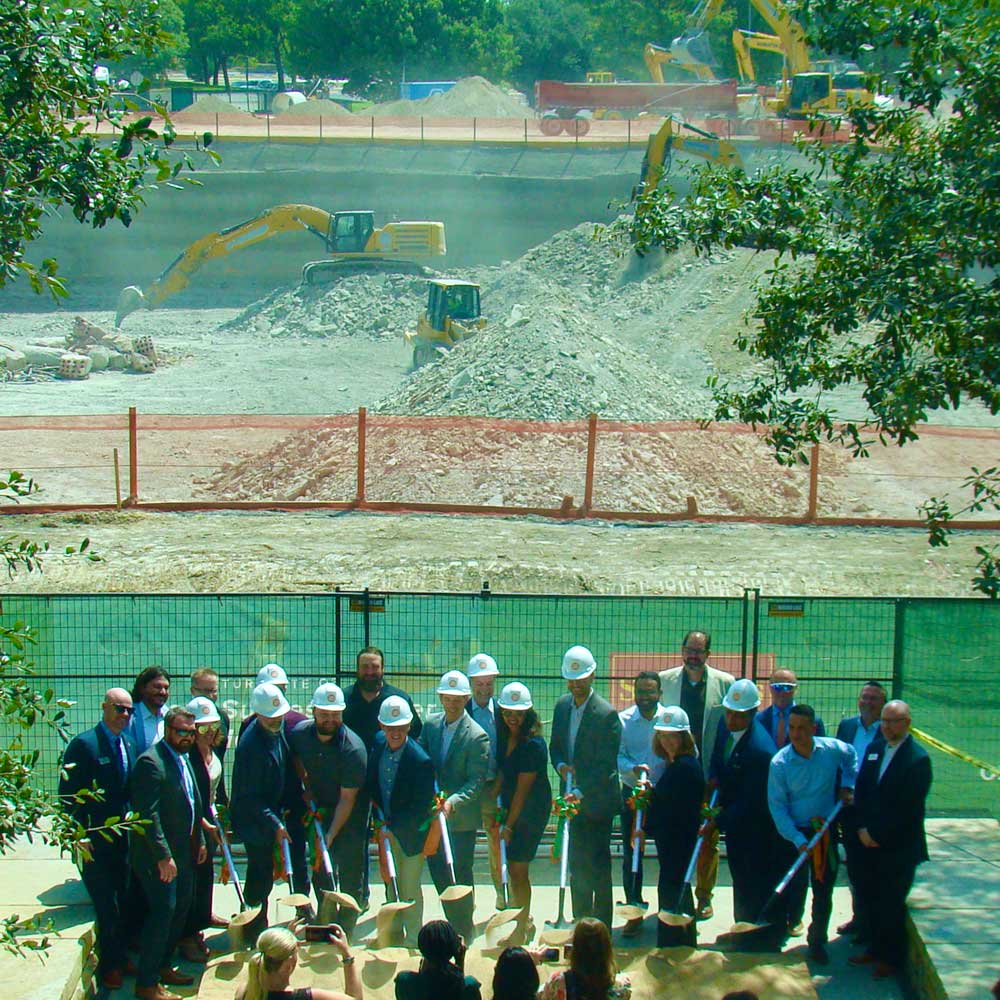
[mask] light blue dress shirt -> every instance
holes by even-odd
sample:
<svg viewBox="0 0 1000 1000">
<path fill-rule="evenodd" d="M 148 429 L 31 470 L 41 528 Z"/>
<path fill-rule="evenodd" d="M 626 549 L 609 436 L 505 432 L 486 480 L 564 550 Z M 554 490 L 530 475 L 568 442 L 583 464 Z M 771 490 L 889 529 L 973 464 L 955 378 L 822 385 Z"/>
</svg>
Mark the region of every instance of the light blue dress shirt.
<svg viewBox="0 0 1000 1000">
<path fill-rule="evenodd" d="M 385 821 L 391 820 L 390 807 L 392 793 L 403 751 L 406 745 L 405 741 L 398 751 L 391 751 L 387 748 L 381 759 L 379 770 L 379 783 Z"/>
<path fill-rule="evenodd" d="M 618 714 L 622 725 L 617 764 L 622 784 L 630 787 L 634 786 L 635 777 L 632 772 L 634 767 L 643 764 L 649 767 L 648 778 L 654 785 L 665 770 L 666 761 L 656 755 L 653 749 L 653 729 L 656 717 L 665 707 L 658 703 L 651 719 L 644 718 L 636 705 Z"/>
<path fill-rule="evenodd" d="M 771 762 L 768 781 L 768 803 L 771 814 L 779 833 L 798 848 L 809 841 L 800 829 L 809 828 L 813 817 L 828 815 L 836 801 L 834 793 L 838 772 L 841 771 L 840 788 L 854 789 L 857 772 L 857 757 L 852 746 L 834 738 L 814 737 L 812 754 L 808 757 L 801 756 L 790 743 L 777 752 Z"/>
<path fill-rule="evenodd" d="M 871 743 L 878 734 L 880 730 L 880 721 L 877 717 L 868 728 L 864 727 L 859 718 L 858 726 L 853 741 L 853 745 L 859 762 L 863 760 L 864 755 Z"/>
<path fill-rule="evenodd" d="M 489 759 L 488 763 L 487 780 L 495 778 L 497 771 L 497 729 L 494 711 L 494 701 L 492 696 L 485 706 L 479 706 L 473 698 L 471 706 L 471 713 L 473 720 L 479 724 L 488 735 L 490 742 Z"/>
</svg>

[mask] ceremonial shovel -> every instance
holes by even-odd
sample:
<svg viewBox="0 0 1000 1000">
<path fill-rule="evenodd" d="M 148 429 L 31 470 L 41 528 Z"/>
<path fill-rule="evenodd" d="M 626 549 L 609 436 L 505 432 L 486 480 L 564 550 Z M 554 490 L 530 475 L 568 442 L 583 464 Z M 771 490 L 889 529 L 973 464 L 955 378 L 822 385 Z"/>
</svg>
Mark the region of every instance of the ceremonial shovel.
<svg viewBox="0 0 1000 1000">
<path fill-rule="evenodd" d="M 285 878 L 291 889 L 293 879 L 290 843 L 288 839 L 282 839 L 281 846 Z M 278 900 L 278 904 L 295 907 L 310 906 L 310 900 L 306 894 L 291 892 L 289 895 Z"/>
<path fill-rule="evenodd" d="M 659 921 L 670 926 L 688 926 L 692 921 L 695 915 L 682 912 L 686 893 L 690 891 L 692 881 L 705 836 L 705 831 L 709 821 L 707 818 L 701 825 L 699 832 L 683 882 L 675 911 L 660 911 L 658 915 Z M 718 797 L 718 789 L 714 789 L 709 802 L 709 810 L 714 807 Z"/>
<path fill-rule="evenodd" d="M 641 849 L 639 836 L 643 831 L 643 809 L 639 806 L 636 810 L 634 829 L 634 840 L 632 857 L 631 872 L 634 887 L 638 877 Z M 645 916 L 645 907 L 630 903 L 626 903 L 616 908 L 617 914 L 627 920 L 640 919 Z M 645 782 L 649 768 L 645 765 L 638 765 L 635 770 L 641 773 L 640 783 Z"/>
<path fill-rule="evenodd" d="M 557 917 L 555 921 L 546 921 L 546 925 L 553 930 L 544 932 L 539 939 L 546 944 L 556 946 L 564 943 L 569 939 L 573 924 L 565 919 L 564 914 L 565 899 L 568 882 L 568 860 L 570 841 L 570 817 L 566 816 L 563 825 L 560 864 L 560 880 Z M 567 789 L 567 797 L 574 794 L 578 801 L 581 797 L 578 791 Z"/>
<path fill-rule="evenodd" d="M 314 830 L 320 847 L 323 867 L 333 886 L 333 890 L 323 890 L 323 901 L 331 900 L 337 905 L 360 912 L 360 906 L 351 895 L 340 892 L 322 825 L 317 815 L 315 800 L 309 800 L 309 808 L 313 815 Z"/>
<path fill-rule="evenodd" d="M 243 933 L 242 928 L 253 921 L 261 911 L 259 905 L 248 909 L 233 858 L 230 845 L 222 823 L 213 809 L 212 816 L 218 830 L 220 839 L 220 845 L 236 891 L 240 906 L 240 912 L 231 919 L 229 923 L 231 945 L 236 952 L 243 946 Z"/>
<path fill-rule="evenodd" d="M 484 929 L 484 933 L 515 920 L 522 913 L 522 908 L 510 907 L 509 880 L 509 870 L 507 856 L 507 844 L 498 833 L 498 845 L 499 851 L 501 884 L 504 907 L 498 910 L 487 922 Z M 498 795 L 497 800 L 498 810 L 502 808 L 502 799 Z"/>
<path fill-rule="evenodd" d="M 387 902 L 381 907 L 376 919 L 377 947 L 384 948 L 388 942 L 393 920 L 396 914 L 413 906 L 413 901 L 406 902 L 401 900 L 398 885 L 396 867 L 387 829 L 383 825 L 380 834 L 386 854 L 386 868 L 395 898 L 393 902 Z"/>
<path fill-rule="evenodd" d="M 473 892 L 473 887 L 469 885 L 458 885 L 455 874 L 453 853 L 445 813 L 441 809 L 437 817 L 441 833 L 441 845 L 444 851 L 445 859 L 448 868 L 451 884 L 438 895 L 443 902 L 452 902 L 464 898 Z"/>
<path fill-rule="evenodd" d="M 798 871 L 806 861 L 812 851 L 843 807 L 843 801 L 838 801 L 824 820 L 821 826 L 807 843 L 805 851 L 801 851 L 795 861 L 785 874 L 761 910 L 756 923 L 742 922 L 734 924 L 727 934 L 719 936 L 718 942 L 745 947 L 753 943 L 755 934 L 761 938 L 773 936 L 775 930 L 770 922 L 765 921 L 766 914 L 788 886 Z M 770 935 L 765 935 L 764 931 L 769 931 Z M 783 927 L 780 936 L 783 940 Z"/>
</svg>

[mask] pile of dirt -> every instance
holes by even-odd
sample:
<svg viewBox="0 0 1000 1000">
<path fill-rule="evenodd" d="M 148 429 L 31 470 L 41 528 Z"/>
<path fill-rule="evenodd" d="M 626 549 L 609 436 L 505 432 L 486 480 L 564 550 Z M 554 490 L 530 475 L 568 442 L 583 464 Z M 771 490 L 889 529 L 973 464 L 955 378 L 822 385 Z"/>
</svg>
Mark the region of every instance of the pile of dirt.
<svg viewBox="0 0 1000 1000">
<path fill-rule="evenodd" d="M 401 337 L 404 331 L 415 327 L 418 316 L 426 301 L 426 281 L 419 276 L 387 273 L 360 273 L 347 276 L 328 286 L 302 285 L 294 289 L 281 289 L 246 308 L 219 329 L 262 334 L 277 338 L 291 336 L 326 338 L 346 337 L 379 339 Z"/>
<path fill-rule="evenodd" d="M 399 100 L 376 105 L 365 110 L 365 115 L 400 117 L 455 118 L 473 117 L 522 119 L 532 115 L 531 110 L 503 90 L 478 75 L 461 79 L 449 90 L 442 94 L 416 100 Z"/>
<path fill-rule="evenodd" d="M 172 114 L 171 118 L 183 120 L 186 115 L 222 114 L 239 117 L 248 120 L 253 120 L 254 116 L 248 112 L 240 109 L 222 97 L 208 93 L 201 96 L 191 105 L 176 113 Z"/>
<path fill-rule="evenodd" d="M 283 115 L 317 116 L 330 117 L 353 117 L 352 113 L 336 101 L 325 99 L 315 99 L 292 105 L 283 111 Z"/>
</svg>

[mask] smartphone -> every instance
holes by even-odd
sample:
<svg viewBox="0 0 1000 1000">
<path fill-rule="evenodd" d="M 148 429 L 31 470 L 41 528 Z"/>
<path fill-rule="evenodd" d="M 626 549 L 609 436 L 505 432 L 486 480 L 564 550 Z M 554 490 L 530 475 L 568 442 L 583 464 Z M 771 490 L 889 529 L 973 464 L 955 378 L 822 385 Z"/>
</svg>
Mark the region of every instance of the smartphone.
<svg viewBox="0 0 1000 1000">
<path fill-rule="evenodd" d="M 555 962 L 559 960 L 559 948 L 549 947 L 542 952 L 541 959 L 542 962 Z"/>
<path fill-rule="evenodd" d="M 304 940 L 307 942 L 321 942 L 328 943 L 332 941 L 334 936 L 329 925 L 306 925 L 304 928 Z"/>
<path fill-rule="evenodd" d="M 573 948 L 572 943 L 568 943 L 564 945 L 563 952 L 563 956 L 566 961 L 570 960 Z"/>
</svg>

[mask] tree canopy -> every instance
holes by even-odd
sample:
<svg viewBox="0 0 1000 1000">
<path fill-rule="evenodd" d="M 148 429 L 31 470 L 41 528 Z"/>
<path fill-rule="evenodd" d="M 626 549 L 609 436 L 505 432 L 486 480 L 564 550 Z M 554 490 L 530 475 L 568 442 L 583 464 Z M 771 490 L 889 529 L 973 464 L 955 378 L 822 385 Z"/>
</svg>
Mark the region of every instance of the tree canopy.
<svg viewBox="0 0 1000 1000">
<path fill-rule="evenodd" d="M 700 252 L 737 245 L 778 251 L 777 261 L 751 310 L 753 321 L 736 344 L 757 363 L 747 379 L 715 383 L 716 417 L 767 425 L 779 463 L 804 462 L 808 445 L 820 440 L 842 442 L 861 456 L 875 439 L 903 445 L 918 438 L 918 426 L 933 411 L 978 402 L 992 414 L 1000 413 L 1000 166 L 1000 56 L 998 7 L 962 5 L 955 0 L 899 0 L 874 6 L 866 0 L 805 0 L 798 12 L 818 49 L 859 57 L 870 48 L 901 54 L 898 71 L 890 77 L 876 75 L 873 85 L 896 98 L 893 108 L 856 107 L 847 113 L 857 138 L 845 147 L 802 143 L 811 169 L 773 167 L 749 177 L 739 171 L 699 170 L 690 195 L 675 203 L 667 190 L 655 193 L 637 214 L 634 233 L 639 246 L 692 244 Z M 931 498 L 925 506 L 933 544 L 946 544 L 948 522 L 960 513 L 1000 507 L 1000 473 L 994 468 L 971 470 L 963 500 Z M 1000 547 L 981 548 L 976 588 L 991 596 L 1000 596 Z"/>
</svg>

